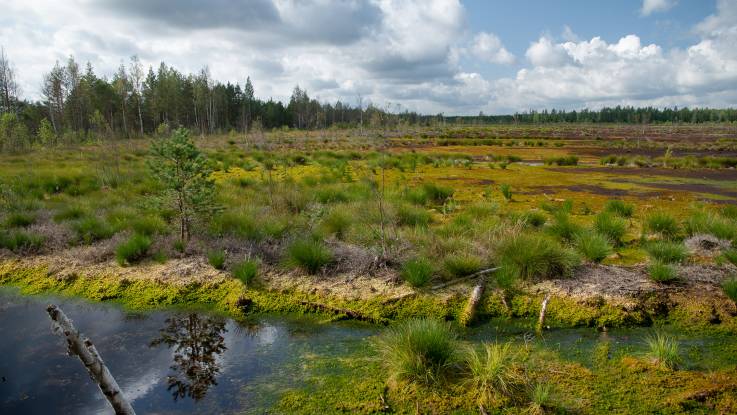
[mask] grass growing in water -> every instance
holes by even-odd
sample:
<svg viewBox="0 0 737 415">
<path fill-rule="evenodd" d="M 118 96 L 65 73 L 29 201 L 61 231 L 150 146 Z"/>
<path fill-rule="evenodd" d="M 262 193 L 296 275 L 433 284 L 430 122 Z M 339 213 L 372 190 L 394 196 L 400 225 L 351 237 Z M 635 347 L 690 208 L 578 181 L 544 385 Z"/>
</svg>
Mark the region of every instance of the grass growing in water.
<svg viewBox="0 0 737 415">
<path fill-rule="evenodd" d="M 401 278 L 413 286 L 418 287 L 425 285 L 429 281 L 432 276 L 433 268 L 429 262 L 423 259 L 415 259 L 407 261 L 403 265 L 400 274 Z"/>
<path fill-rule="evenodd" d="M 139 262 L 145 258 L 152 243 L 151 239 L 147 236 L 138 234 L 135 234 L 126 241 L 117 246 L 116 251 L 116 261 L 122 266 L 133 264 Z"/>
<path fill-rule="evenodd" d="M 679 354 L 679 342 L 672 336 L 662 332 L 657 331 L 645 338 L 645 340 L 649 350 L 649 354 L 657 364 L 665 368 L 672 369 L 676 369 L 681 362 L 681 358 Z"/>
<path fill-rule="evenodd" d="M 458 361 L 456 337 L 447 323 L 432 319 L 410 319 L 386 330 L 377 341 L 377 347 L 385 366 L 389 372 L 390 379 L 396 381 L 406 381 L 426 385 L 434 384 L 443 380 L 457 365 Z"/>
<path fill-rule="evenodd" d="M 609 241 L 606 237 L 596 232 L 591 231 L 587 232 L 582 232 L 577 235 L 575 239 L 575 245 L 577 250 L 588 260 L 596 263 L 600 262 L 608 256 L 612 251 Z"/>
<path fill-rule="evenodd" d="M 510 396 L 523 382 L 523 378 L 516 364 L 517 357 L 512 348 L 512 343 L 483 343 L 481 354 L 474 348 L 469 348 L 465 355 L 465 362 L 468 370 L 469 380 L 473 389 L 480 393 L 482 402 L 488 402 L 493 395 Z"/>
<path fill-rule="evenodd" d="M 287 254 L 287 262 L 293 266 L 299 267 L 311 274 L 316 274 L 323 267 L 331 262 L 333 258 L 332 254 L 328 248 L 321 242 L 309 239 L 295 241 L 289 246 Z"/>
</svg>

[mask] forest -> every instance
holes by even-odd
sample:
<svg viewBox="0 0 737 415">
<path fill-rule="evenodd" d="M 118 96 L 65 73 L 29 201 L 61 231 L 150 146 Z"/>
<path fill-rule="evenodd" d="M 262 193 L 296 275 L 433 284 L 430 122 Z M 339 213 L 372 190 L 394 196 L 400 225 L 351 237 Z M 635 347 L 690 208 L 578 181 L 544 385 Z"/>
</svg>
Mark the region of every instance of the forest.
<svg viewBox="0 0 737 415">
<path fill-rule="evenodd" d="M 507 115 L 450 116 L 412 112 L 393 104 L 379 105 L 358 95 L 348 102 L 322 102 L 309 96 L 305 89 L 295 86 L 288 102 L 257 97 L 254 84 L 248 75 L 242 83 L 220 82 L 211 76 L 207 66 L 196 73 L 186 74 L 163 62 L 156 68 L 149 67 L 146 71 L 138 58 L 134 55 L 127 64 L 121 63 L 116 73 L 109 77 L 96 74 L 92 63 L 88 62 L 83 67 L 71 55 L 64 64 L 57 62 L 43 77 L 42 98 L 35 100 L 24 98 L 16 80 L 16 69 L 4 51 L 0 56 L 0 138 L 4 149 L 22 149 L 34 144 L 79 143 L 106 137 L 125 138 L 167 134 L 176 127 L 185 127 L 200 135 L 286 128 L 313 129 L 360 127 L 374 128 L 400 124 L 421 126 L 454 125 L 581 123 L 612 123 L 639 124 L 736 122 L 737 109 L 605 107 L 598 110 L 530 110 Z"/>
</svg>

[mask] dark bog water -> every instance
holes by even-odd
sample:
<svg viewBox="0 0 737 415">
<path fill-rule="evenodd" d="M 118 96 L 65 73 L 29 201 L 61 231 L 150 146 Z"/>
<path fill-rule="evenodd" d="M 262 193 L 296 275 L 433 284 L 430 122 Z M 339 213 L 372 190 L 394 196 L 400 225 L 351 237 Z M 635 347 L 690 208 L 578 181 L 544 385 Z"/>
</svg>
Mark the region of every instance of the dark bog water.
<svg viewBox="0 0 737 415">
<path fill-rule="evenodd" d="M 257 410 L 261 413 L 278 399 L 279 392 L 299 379 L 299 361 L 309 355 L 342 355 L 353 351 L 365 344 L 364 339 L 376 332 L 376 328 L 346 324 L 318 324 L 316 320 L 291 318 L 262 318 L 249 325 L 241 325 L 231 320 L 200 313 L 178 312 L 127 313 L 114 305 L 94 303 L 65 299 L 21 296 L 7 289 L 0 289 L 0 413 L 7 414 L 74 414 L 111 413 L 110 408 L 78 359 L 67 356 L 64 339 L 52 333 L 50 320 L 44 308 L 52 301 L 60 306 L 82 333 L 92 339 L 112 373 L 138 413 L 227 413 Z"/>
<path fill-rule="evenodd" d="M 246 325 L 208 314 L 182 311 L 168 311 L 132 314 L 115 305 L 46 297 L 25 297 L 10 289 L 0 287 L 0 414 L 74 414 L 111 413 L 110 408 L 78 359 L 67 356 L 64 339 L 52 333 L 50 320 L 44 308 L 51 302 L 60 305 L 82 333 L 91 338 L 126 395 L 139 413 L 265 413 L 279 398 L 284 391 L 301 385 L 309 370 L 305 363 L 314 359 L 340 357 L 367 353 L 367 339 L 380 331 L 377 327 L 345 323 L 321 323 L 317 318 L 261 317 Z M 593 350 L 603 341 L 609 342 L 610 356 L 643 354 L 646 348 L 643 339 L 652 330 L 647 328 L 620 329 L 604 333 L 591 329 L 553 330 L 540 339 L 530 335 L 529 322 L 500 320 L 469 330 L 465 337 L 472 342 L 512 340 L 557 354 L 561 359 L 578 361 L 587 366 L 593 365 Z M 733 337 L 680 337 L 682 354 L 688 368 L 707 370 L 734 365 L 737 343 Z"/>
</svg>

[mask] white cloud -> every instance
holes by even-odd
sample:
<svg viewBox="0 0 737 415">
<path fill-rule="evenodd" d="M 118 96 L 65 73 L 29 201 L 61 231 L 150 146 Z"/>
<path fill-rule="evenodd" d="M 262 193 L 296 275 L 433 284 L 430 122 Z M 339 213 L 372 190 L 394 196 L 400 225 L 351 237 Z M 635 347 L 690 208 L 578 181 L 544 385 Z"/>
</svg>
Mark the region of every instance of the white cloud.
<svg viewBox="0 0 737 415">
<path fill-rule="evenodd" d="M 491 63 L 504 64 L 511 64 L 515 62 L 515 56 L 506 49 L 499 38 L 494 33 L 480 32 L 474 38 L 471 48 L 471 52 L 478 58 Z"/>
<path fill-rule="evenodd" d="M 635 33 L 616 40 L 594 37 L 583 41 L 566 25 L 560 40 L 546 35 L 529 44 L 522 67 L 514 76 L 492 79 L 472 70 L 481 62 L 515 64 L 515 56 L 491 30 L 472 34 L 467 31 L 466 12 L 459 0 L 215 0 L 216 6 L 203 2 L 177 2 L 177 13 L 169 13 L 173 6 L 165 1 L 133 0 L 126 2 L 111 0 L 36 0 L 28 2 L 5 2 L 0 20 L 0 43 L 16 67 L 23 91 L 31 98 L 38 98 L 42 76 L 58 60 L 65 61 L 72 53 L 81 64 L 91 60 L 97 73 L 110 76 L 122 61 L 137 53 L 145 65 L 157 66 L 162 60 L 182 71 L 193 72 L 208 64 L 214 79 L 242 83 L 250 74 L 259 97 L 287 99 L 296 83 L 321 100 L 355 102 L 357 94 L 378 105 L 397 103 L 410 110 L 451 113 L 503 112 L 546 107 L 580 108 L 622 104 L 663 105 L 733 105 L 737 102 L 737 17 L 737 0 L 718 0 L 715 13 L 694 27 L 693 33 L 698 39 L 689 47 L 666 50 L 655 44 L 644 44 Z"/>
<path fill-rule="evenodd" d="M 653 13 L 659 12 L 663 12 L 668 10 L 674 6 L 676 1 L 674 0 L 643 0 L 641 11 L 640 11 L 643 16 L 648 16 Z"/>
<path fill-rule="evenodd" d="M 563 46 L 559 44 L 555 44 L 552 39 L 546 36 L 542 36 L 537 42 L 532 43 L 526 52 L 527 59 L 535 66 L 560 66 L 569 62 L 570 60 Z"/>
</svg>

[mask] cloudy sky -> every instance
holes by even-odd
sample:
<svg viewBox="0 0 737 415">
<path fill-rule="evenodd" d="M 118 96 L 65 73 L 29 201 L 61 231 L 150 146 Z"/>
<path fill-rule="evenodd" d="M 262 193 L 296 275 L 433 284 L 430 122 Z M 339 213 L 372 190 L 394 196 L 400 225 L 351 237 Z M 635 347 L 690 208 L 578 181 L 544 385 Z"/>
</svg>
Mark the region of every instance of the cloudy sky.
<svg viewBox="0 0 737 415">
<path fill-rule="evenodd" d="M 260 98 L 287 99 L 296 83 L 322 101 L 343 100 L 354 104 L 358 95 L 378 105 L 430 113 L 443 112 L 447 114 L 505 113 L 534 108 L 593 108 L 617 104 L 671 106 L 737 106 L 737 0 L 524 0 L 514 1 L 480 0 L 73 0 L 0 0 L 0 43 L 16 68 L 25 97 L 38 98 L 42 76 L 57 61 L 73 55 L 81 62 L 91 61 L 98 73 L 111 75 L 120 63 L 137 54 L 146 65 L 157 65 L 162 60 L 187 73 L 208 65 L 215 79 L 241 83 L 250 75 Z"/>
</svg>

